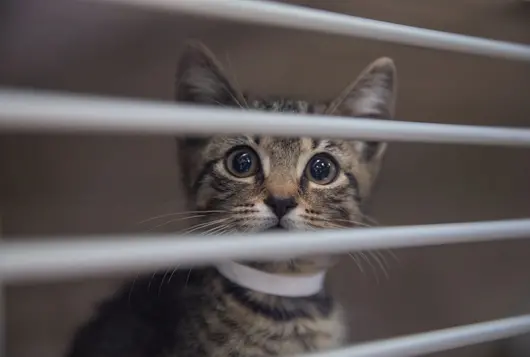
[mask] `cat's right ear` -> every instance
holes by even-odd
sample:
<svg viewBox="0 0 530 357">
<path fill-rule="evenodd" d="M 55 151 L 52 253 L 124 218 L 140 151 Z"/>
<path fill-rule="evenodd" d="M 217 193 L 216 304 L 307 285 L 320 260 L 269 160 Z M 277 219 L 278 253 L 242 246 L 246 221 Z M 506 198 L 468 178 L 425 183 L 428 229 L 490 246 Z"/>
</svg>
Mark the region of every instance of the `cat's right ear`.
<svg viewBox="0 0 530 357">
<path fill-rule="evenodd" d="M 210 50 L 205 46 L 198 42 L 189 42 L 179 62 L 177 70 L 175 87 L 176 91 L 176 100 L 183 102 L 227 106 L 240 106 L 244 101 L 240 92 L 234 87 L 220 64 Z"/>
</svg>

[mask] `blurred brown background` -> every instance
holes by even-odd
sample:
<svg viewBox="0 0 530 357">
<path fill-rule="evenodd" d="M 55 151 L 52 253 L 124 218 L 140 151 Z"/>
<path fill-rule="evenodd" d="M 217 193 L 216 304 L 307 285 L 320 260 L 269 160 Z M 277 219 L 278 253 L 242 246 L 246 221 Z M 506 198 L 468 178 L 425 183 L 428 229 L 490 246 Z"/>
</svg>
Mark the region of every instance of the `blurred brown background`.
<svg viewBox="0 0 530 357">
<path fill-rule="evenodd" d="M 237 24 L 224 21 L 66 0 L 5 0 L 0 3 L 0 84 L 132 97 L 171 99 L 175 64 L 185 39 L 197 38 L 208 44 L 236 77 L 241 86 L 259 93 L 271 93 L 321 99 L 333 96 L 377 56 L 392 56 L 396 61 L 400 79 L 397 117 L 401 120 L 528 127 L 530 123 L 530 68 L 527 64 L 316 33 Z M 145 231 L 153 226 L 136 224 L 143 219 L 175 210 L 181 206 L 173 143 L 171 137 L 0 135 L 0 204 L 3 235 L 18 239 L 37 234 L 74 234 Z M 331 281 L 351 313 L 352 340 L 360 341 L 504 317 L 524 312 L 530 299 L 530 241 L 518 241 L 397 250 L 398 262 L 389 257 L 389 279 L 373 261 L 373 268 L 366 264 L 363 275 L 348 258 L 333 272 Z M 430 223 L 528 217 L 530 212 L 530 151 L 526 149 L 410 144 L 392 144 L 370 212 L 384 225 Z M 109 293 L 121 277 L 8 286 L 7 293 L 8 357 L 60 357 L 74 327 L 89 315 L 94 301 Z M 387 21 L 502 40 L 530 44 L 530 4 L 513 0 L 369 0 L 307 0 L 298 4 Z M 509 356 L 499 342 L 446 352 L 439 356 Z"/>
</svg>

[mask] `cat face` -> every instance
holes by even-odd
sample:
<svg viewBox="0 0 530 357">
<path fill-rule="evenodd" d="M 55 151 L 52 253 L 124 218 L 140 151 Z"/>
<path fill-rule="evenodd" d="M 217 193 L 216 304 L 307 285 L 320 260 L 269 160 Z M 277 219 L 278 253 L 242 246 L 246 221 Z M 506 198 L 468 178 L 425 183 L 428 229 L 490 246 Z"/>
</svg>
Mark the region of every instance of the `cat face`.
<svg viewBox="0 0 530 357">
<path fill-rule="evenodd" d="M 205 230 L 213 233 L 238 232 L 257 232 L 272 229 L 299 230 L 312 230 L 322 228 L 356 227 L 363 225 L 362 202 L 367 198 L 380 166 L 387 145 L 382 143 L 302 137 L 282 138 L 245 134 L 234 136 L 212 136 L 208 138 L 190 138 L 178 140 L 181 169 L 190 200 L 195 209 L 205 212 L 210 225 L 204 224 Z M 195 44 L 188 47 L 180 62 L 177 74 L 177 101 L 207 105 L 233 107 L 245 110 L 255 110 L 366 117 L 390 119 L 393 113 L 396 81 L 395 67 L 390 59 L 382 58 L 374 62 L 349 86 L 333 101 L 326 103 L 310 103 L 305 101 L 282 98 L 254 98 L 244 95 L 236 89 L 212 54 L 202 45 Z"/>
</svg>

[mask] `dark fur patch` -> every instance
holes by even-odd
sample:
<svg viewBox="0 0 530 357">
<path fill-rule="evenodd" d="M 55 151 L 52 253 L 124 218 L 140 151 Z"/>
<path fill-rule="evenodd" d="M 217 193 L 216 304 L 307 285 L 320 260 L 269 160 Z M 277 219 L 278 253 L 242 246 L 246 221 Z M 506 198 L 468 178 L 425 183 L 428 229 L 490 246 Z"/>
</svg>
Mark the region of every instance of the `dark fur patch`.
<svg viewBox="0 0 530 357">
<path fill-rule="evenodd" d="M 193 331 L 194 326 L 203 331 L 212 345 L 223 345 L 233 333 L 239 333 L 242 339 L 256 340 L 242 325 L 231 316 L 228 301 L 237 301 L 243 305 L 252 313 L 282 323 L 302 318 L 311 318 L 316 313 L 326 317 L 331 313 L 333 306 L 332 300 L 325 294 L 301 299 L 300 303 L 291 298 L 278 298 L 269 303 L 261 302 L 255 297 L 251 297 L 254 293 L 229 282 L 212 269 L 195 269 L 190 273 L 186 271 L 168 272 L 144 277 L 126 285 L 111 298 L 100 305 L 98 309 L 98 315 L 75 334 L 74 342 L 66 356 L 71 357 L 119 357 L 138 356 L 153 357 L 175 355 L 182 357 L 206 357 L 211 356 L 205 346 L 189 338 L 197 332 Z M 223 285 L 223 292 L 211 288 L 214 281 Z M 223 294 L 234 298 L 227 301 Z"/>
<path fill-rule="evenodd" d="M 305 298 L 286 298 L 276 297 L 273 303 L 266 303 L 255 298 L 256 293 L 234 284 L 223 278 L 225 292 L 231 296 L 254 313 L 268 318 L 275 321 L 280 321 L 284 322 L 303 318 L 307 319 L 313 317 L 316 310 L 322 317 L 327 317 L 331 313 L 333 305 L 333 301 L 326 293 L 322 292 L 314 296 Z"/>
</svg>

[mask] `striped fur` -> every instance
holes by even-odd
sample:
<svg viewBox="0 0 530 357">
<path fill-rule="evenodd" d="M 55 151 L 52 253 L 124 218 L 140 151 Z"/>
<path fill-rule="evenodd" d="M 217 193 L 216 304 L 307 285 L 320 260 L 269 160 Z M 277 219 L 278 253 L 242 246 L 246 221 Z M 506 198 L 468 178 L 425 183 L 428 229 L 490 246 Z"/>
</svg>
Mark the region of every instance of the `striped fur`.
<svg viewBox="0 0 530 357">
<path fill-rule="evenodd" d="M 333 349 L 343 344 L 346 332 L 341 308 L 325 290 L 308 298 L 287 298 L 258 293 L 233 284 L 210 268 L 183 272 L 164 272 L 126 286 L 100 308 L 98 314 L 76 336 L 69 357 L 247 357 L 280 356 Z M 363 226 L 362 202 L 367 198 L 380 167 L 386 144 L 327 138 L 278 138 L 242 133 L 232 137 L 182 138 L 178 140 L 181 170 L 191 209 L 206 212 L 197 223 L 205 234 L 222 234 L 228 232 L 258 232 L 277 227 L 288 230 L 306 230 Z M 369 67 L 333 101 L 318 103 L 282 98 L 256 98 L 239 92 L 211 53 L 201 45 L 196 44 L 189 47 L 181 60 L 177 74 L 177 100 L 196 104 L 232 107 L 248 110 L 259 110 L 308 114 L 321 113 L 332 115 L 390 118 L 393 113 L 396 81 L 395 70 L 391 60 L 383 58 L 376 61 Z M 298 257 L 284 262 L 249 262 L 253 267 L 271 272 L 287 274 L 305 274 L 330 267 L 335 259 L 327 256 Z M 227 159 L 235 148 L 248 148 L 256 155 L 259 167 L 250 177 L 236 177 L 227 166 Z M 320 184 L 308 178 L 306 167 L 313 156 L 325 154 L 335 166 L 338 174 L 330 183 Z M 290 209 L 282 218 L 275 214 L 269 201 L 271 197 L 290 201 Z"/>
</svg>

